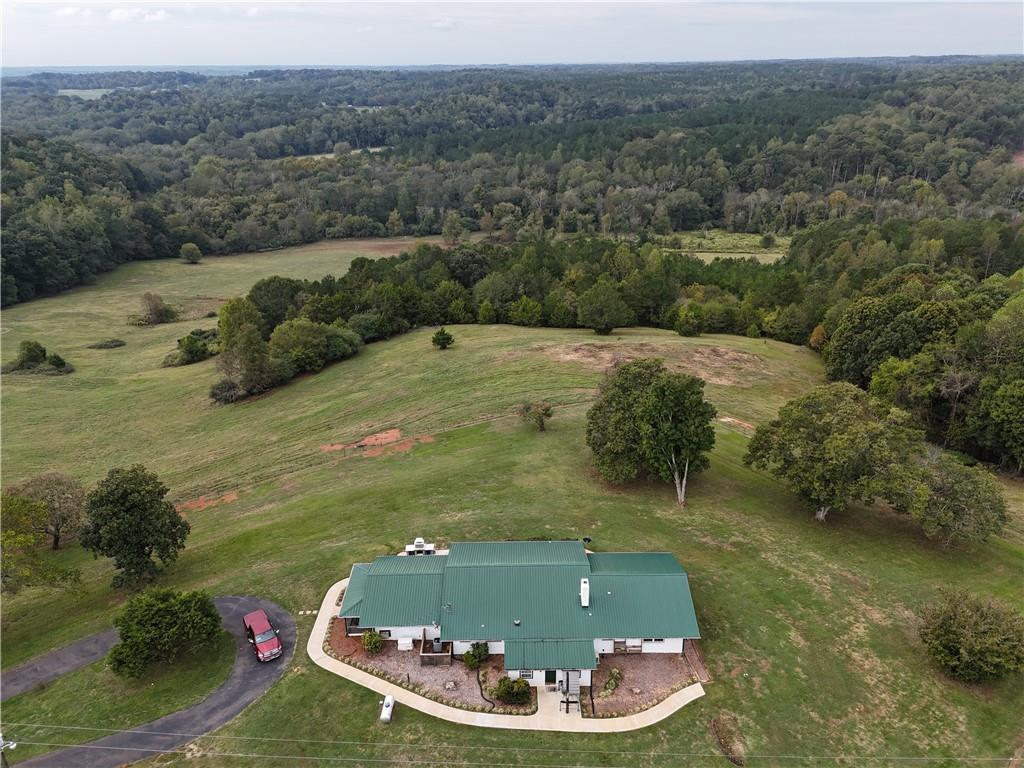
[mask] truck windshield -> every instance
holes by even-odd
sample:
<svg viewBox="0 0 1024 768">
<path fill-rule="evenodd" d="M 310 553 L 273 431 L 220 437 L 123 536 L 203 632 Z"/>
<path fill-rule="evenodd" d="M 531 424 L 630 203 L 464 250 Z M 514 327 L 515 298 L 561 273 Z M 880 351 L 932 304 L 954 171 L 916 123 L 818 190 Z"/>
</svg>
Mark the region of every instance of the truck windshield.
<svg viewBox="0 0 1024 768">
<path fill-rule="evenodd" d="M 256 643 L 261 643 L 269 641 L 275 637 L 275 633 L 273 630 L 269 630 L 256 635 L 255 640 Z"/>
</svg>

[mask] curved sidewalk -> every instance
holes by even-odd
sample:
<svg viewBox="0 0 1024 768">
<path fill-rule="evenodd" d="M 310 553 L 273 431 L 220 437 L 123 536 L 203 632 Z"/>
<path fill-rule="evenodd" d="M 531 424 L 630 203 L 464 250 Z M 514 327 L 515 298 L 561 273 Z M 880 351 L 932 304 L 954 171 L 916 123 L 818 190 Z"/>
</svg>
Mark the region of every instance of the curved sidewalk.
<svg viewBox="0 0 1024 768">
<path fill-rule="evenodd" d="M 314 663 L 326 670 L 383 695 L 391 695 L 400 703 L 449 722 L 482 727 L 523 730 L 586 733 L 610 733 L 632 731 L 650 726 L 672 715 L 686 705 L 704 695 L 704 688 L 698 682 L 671 695 L 651 708 L 636 714 L 613 718 L 584 718 L 577 714 L 566 714 L 557 708 L 558 694 L 546 694 L 542 688 L 538 690 L 538 711 L 532 715 L 507 715 L 467 711 L 439 703 L 327 655 L 323 647 L 331 619 L 336 615 L 338 597 L 348 582 L 347 578 L 334 584 L 325 595 L 307 644 L 307 652 Z"/>
</svg>

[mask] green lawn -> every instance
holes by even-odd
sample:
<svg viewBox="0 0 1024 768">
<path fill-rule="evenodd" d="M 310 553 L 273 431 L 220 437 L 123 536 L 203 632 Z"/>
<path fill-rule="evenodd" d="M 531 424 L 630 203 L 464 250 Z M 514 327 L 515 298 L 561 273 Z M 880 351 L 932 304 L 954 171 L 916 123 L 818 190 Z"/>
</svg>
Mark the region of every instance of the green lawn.
<svg viewBox="0 0 1024 768">
<path fill-rule="evenodd" d="M 20 740 L 65 743 L 79 743 L 102 737 L 107 729 L 126 729 L 143 724 L 196 703 L 227 680 L 235 658 L 235 640 L 226 632 L 222 632 L 210 646 L 181 658 L 172 665 L 160 665 L 138 680 L 128 680 L 114 675 L 103 660 L 93 663 L 40 688 L 21 694 L 3 703 L 4 730 L 17 730 Z M 15 762 L 46 752 L 49 748 L 22 743 L 9 757 Z M 42 727 L 14 726 L 9 723 L 26 723 L 88 725 L 97 730 L 57 729 Z"/>
<path fill-rule="evenodd" d="M 431 540 L 592 536 L 596 550 L 662 549 L 674 552 L 689 571 L 713 681 L 706 697 L 658 726 L 640 732 L 567 743 L 565 736 L 498 732 L 447 725 L 401 707 L 389 729 L 375 723 L 377 696 L 311 666 L 301 649 L 283 679 L 220 734 L 199 744 L 214 752 L 351 758 L 372 766 L 383 760 L 545 765 L 722 765 L 708 722 L 723 710 L 737 714 L 751 755 L 945 756 L 1007 756 L 1019 745 L 1024 694 L 1021 678 L 977 689 L 954 684 L 930 666 L 915 636 L 914 612 L 944 584 L 955 583 L 1023 605 L 1024 535 L 1021 483 L 1006 483 L 1014 521 L 1005 535 L 983 547 L 943 552 L 901 519 L 873 509 L 836 514 L 823 526 L 779 483 L 742 465 L 748 427 L 770 418 L 784 401 L 822 381 L 820 361 L 808 349 L 726 335 L 686 339 L 664 331 L 631 329 L 603 340 L 586 331 L 488 326 L 453 326 L 456 345 L 445 353 L 432 350 L 427 329 L 367 347 L 360 355 L 249 403 L 215 408 L 205 395 L 216 374 L 213 361 L 182 368 L 158 368 L 172 341 L 197 322 L 141 330 L 123 325 L 142 291 L 153 290 L 175 303 L 199 305 L 197 297 L 241 294 L 261 275 L 339 273 L 352 255 L 333 245 L 243 257 L 248 268 L 223 257 L 194 268 L 172 262 L 134 265 L 104 277 L 98 285 L 4 312 L 6 358 L 22 338 L 37 338 L 77 365 L 71 377 L 5 378 L 2 396 L 5 482 L 48 469 L 63 469 L 92 483 L 114 465 L 140 461 L 161 474 L 178 503 L 206 496 L 219 502 L 187 513 L 194 529 L 187 549 L 162 583 L 226 593 L 261 594 L 294 612 L 317 608 L 324 591 L 356 562 L 397 549 L 419 534 Z M 584 443 L 584 412 L 608 362 L 635 355 L 658 355 L 679 369 L 702 373 L 722 418 L 711 469 L 691 480 L 686 509 L 677 508 L 670 485 L 609 486 L 596 479 Z M 83 586 L 71 613 L 65 593 L 28 590 L 3 602 L 3 663 L 7 666 L 107 625 L 125 596 L 110 589 L 111 567 L 73 546 L 56 557 L 83 567 Z M 410 438 L 432 436 L 406 452 L 370 458 L 320 448 L 391 428 Z M 522 400 L 542 398 L 557 404 L 550 433 L 533 433 L 510 413 Z M 129 342 L 120 350 L 85 350 L 86 343 L 116 336 Z M 202 765 L 252 765 L 256 758 L 206 758 Z M 313 617 L 297 616 L 302 647 Z M 767 756 L 750 765 L 802 764 Z"/>
</svg>

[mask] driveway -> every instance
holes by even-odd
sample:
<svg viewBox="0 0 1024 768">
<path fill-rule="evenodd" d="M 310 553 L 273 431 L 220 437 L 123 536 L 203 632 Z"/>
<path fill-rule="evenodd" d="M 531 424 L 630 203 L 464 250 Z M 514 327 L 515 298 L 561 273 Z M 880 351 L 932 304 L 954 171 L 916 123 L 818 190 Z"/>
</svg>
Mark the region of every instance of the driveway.
<svg viewBox="0 0 1024 768">
<path fill-rule="evenodd" d="M 152 756 L 160 751 L 177 749 L 193 740 L 196 735 L 205 734 L 229 722 L 280 678 L 290 663 L 296 645 L 296 628 L 293 618 L 275 603 L 258 598 L 247 597 L 217 597 L 214 601 L 223 619 L 223 624 L 236 640 L 236 660 L 227 681 L 199 703 L 128 731 L 118 732 L 89 743 L 50 753 L 18 764 L 27 768 L 114 768 Z M 72 663 L 76 658 L 81 666 L 102 657 L 104 644 L 110 640 L 105 632 L 21 665 L 2 677 L 6 697 L 9 674 L 15 685 L 32 687 L 39 682 L 51 680 L 76 668 Z M 282 657 L 270 663 L 261 663 L 257 661 L 242 630 L 242 615 L 263 607 L 280 631 L 285 650 Z M 16 740 L 17 734 L 13 731 L 6 737 Z"/>
</svg>

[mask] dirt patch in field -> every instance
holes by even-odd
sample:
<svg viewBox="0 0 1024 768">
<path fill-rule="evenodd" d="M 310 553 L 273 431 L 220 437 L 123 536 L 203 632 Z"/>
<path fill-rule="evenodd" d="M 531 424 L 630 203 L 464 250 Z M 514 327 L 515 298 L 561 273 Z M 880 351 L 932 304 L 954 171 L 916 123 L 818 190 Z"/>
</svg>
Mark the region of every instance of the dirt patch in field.
<svg viewBox="0 0 1024 768">
<path fill-rule="evenodd" d="M 239 496 L 235 490 L 219 496 L 213 495 L 208 496 L 204 495 L 192 500 L 178 504 L 176 508 L 179 512 L 200 511 L 215 506 L 236 501 Z"/>
<path fill-rule="evenodd" d="M 183 301 L 180 307 L 179 320 L 184 320 L 191 321 L 215 316 L 220 307 L 228 300 L 224 297 L 196 296 Z"/>
<path fill-rule="evenodd" d="M 581 364 L 593 369 L 604 370 L 619 364 L 646 357 L 661 357 L 669 369 L 694 375 L 711 384 L 730 386 L 751 386 L 750 378 L 766 373 L 767 368 L 759 357 L 743 351 L 710 345 L 659 344 L 646 342 L 624 344 L 608 343 L 590 343 L 543 345 L 533 345 L 526 351 L 536 351 L 561 362 Z M 522 353 L 510 353 L 514 356 Z"/>
<path fill-rule="evenodd" d="M 740 431 L 748 435 L 752 435 L 756 429 L 755 425 L 749 423 L 729 416 L 724 416 L 717 419 L 719 422 L 728 426 L 737 428 Z"/>
<path fill-rule="evenodd" d="M 373 458 L 400 453 L 408 452 L 417 444 L 434 442 L 434 436 L 428 434 L 403 439 L 399 429 L 395 428 L 381 432 L 368 435 L 353 443 L 346 443 L 325 444 L 320 446 L 321 452 L 342 452 L 345 457 L 358 456 Z"/>
</svg>

